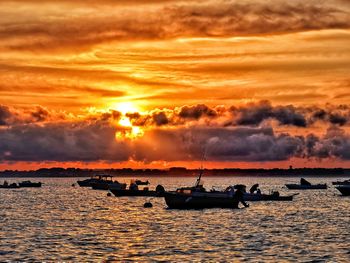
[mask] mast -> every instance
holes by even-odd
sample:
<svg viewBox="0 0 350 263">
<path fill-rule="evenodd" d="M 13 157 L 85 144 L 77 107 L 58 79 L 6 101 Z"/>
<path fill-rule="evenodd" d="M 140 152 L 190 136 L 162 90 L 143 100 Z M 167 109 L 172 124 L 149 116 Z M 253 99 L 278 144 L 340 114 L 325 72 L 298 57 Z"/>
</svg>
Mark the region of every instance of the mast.
<svg viewBox="0 0 350 263">
<path fill-rule="evenodd" d="M 196 181 L 195 187 L 198 187 L 200 185 L 200 181 L 202 176 L 204 172 L 203 163 L 205 159 L 206 151 L 206 149 L 204 149 L 202 158 L 201 162 L 200 171 L 199 169 L 199 174 Z"/>
</svg>

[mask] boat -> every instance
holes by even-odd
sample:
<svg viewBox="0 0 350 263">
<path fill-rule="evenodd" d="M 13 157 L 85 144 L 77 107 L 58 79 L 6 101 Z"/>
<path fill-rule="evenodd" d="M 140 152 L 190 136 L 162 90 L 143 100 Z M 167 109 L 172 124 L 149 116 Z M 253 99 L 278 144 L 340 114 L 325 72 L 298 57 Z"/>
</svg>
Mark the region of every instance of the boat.
<svg viewBox="0 0 350 263">
<path fill-rule="evenodd" d="M 13 189 L 20 188 L 19 185 L 15 184 L 17 183 L 8 184 L 6 180 L 1 186 L 0 184 L 0 188 L 5 189 Z"/>
<path fill-rule="evenodd" d="M 81 181 L 77 181 L 78 185 L 81 187 L 92 187 L 93 184 L 97 183 L 112 182 L 112 178 L 113 176 L 106 174 L 97 174 L 99 175 L 95 175 L 88 179 L 87 179 Z"/>
<path fill-rule="evenodd" d="M 91 185 L 92 189 L 97 190 L 108 190 L 111 188 L 109 187 L 120 189 L 126 189 L 126 186 L 128 186 L 124 183 L 120 183 L 117 181 L 113 181 L 112 178 L 114 177 L 106 175 L 102 177 L 105 179 L 95 182 L 91 183 Z"/>
<path fill-rule="evenodd" d="M 42 185 L 42 183 L 40 182 L 34 183 L 36 182 L 27 181 L 23 181 L 19 183 L 19 187 L 41 187 Z"/>
<path fill-rule="evenodd" d="M 296 194 L 285 196 L 281 196 L 278 191 L 275 191 L 270 194 L 254 193 L 245 193 L 243 196 L 243 200 L 246 201 L 293 201 L 293 199 Z"/>
<path fill-rule="evenodd" d="M 340 191 L 343 196 L 350 196 L 350 185 L 340 185 L 335 188 L 339 191 Z"/>
<path fill-rule="evenodd" d="M 333 185 L 350 185 L 350 179 L 342 181 L 340 181 L 332 182 Z"/>
<path fill-rule="evenodd" d="M 165 201 L 169 209 L 194 209 L 215 208 L 228 208 L 239 209 L 239 199 L 234 196 L 218 194 L 211 192 L 199 192 L 195 191 L 190 193 L 170 192 L 164 192 Z"/>
<path fill-rule="evenodd" d="M 138 185 L 148 185 L 151 183 L 147 180 L 148 181 L 142 181 L 137 179 L 136 181 L 135 179 L 135 183 Z"/>
<path fill-rule="evenodd" d="M 173 209 L 193 209 L 216 208 L 226 208 L 239 209 L 239 201 L 246 207 L 250 206 L 243 201 L 244 188 L 238 185 L 235 192 L 232 186 L 228 188 L 226 192 L 212 191 L 207 192 L 201 183 L 201 178 L 203 173 L 203 169 L 201 167 L 199 175 L 194 186 L 192 187 L 185 187 L 177 189 L 176 192 L 164 192 L 164 197 L 168 208 Z"/>
<path fill-rule="evenodd" d="M 126 189 L 122 189 L 114 188 L 112 185 L 109 190 L 117 197 L 129 196 L 130 197 L 139 197 L 143 196 L 152 197 L 163 197 L 164 195 L 165 190 L 163 186 L 158 184 L 155 190 L 149 190 L 149 188 L 147 187 L 143 189 L 133 188 Z"/>
<path fill-rule="evenodd" d="M 95 175 L 91 177 L 91 178 L 79 181 L 79 179 L 77 182 L 80 187 L 89 187 L 93 186 L 90 184 L 94 183 L 99 182 L 102 180 L 103 180 L 104 175 Z"/>
<path fill-rule="evenodd" d="M 313 185 L 309 182 L 303 178 L 300 179 L 300 184 L 286 184 L 286 186 L 288 189 L 297 190 L 306 190 L 323 189 L 327 189 L 327 184 L 317 184 Z"/>
</svg>

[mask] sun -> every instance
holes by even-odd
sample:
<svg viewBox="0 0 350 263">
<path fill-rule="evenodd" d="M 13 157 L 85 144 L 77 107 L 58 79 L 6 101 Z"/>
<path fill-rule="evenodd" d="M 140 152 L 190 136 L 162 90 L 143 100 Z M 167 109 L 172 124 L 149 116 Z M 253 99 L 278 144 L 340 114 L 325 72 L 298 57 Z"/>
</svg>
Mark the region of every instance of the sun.
<svg viewBox="0 0 350 263">
<path fill-rule="evenodd" d="M 129 113 L 140 112 L 140 108 L 138 106 L 131 102 L 123 102 L 115 104 L 114 109 L 120 112 L 124 115 L 127 113 Z"/>
<path fill-rule="evenodd" d="M 140 109 L 134 104 L 130 102 L 124 102 L 116 104 L 113 108 L 121 113 L 122 115 L 119 121 L 118 120 L 118 125 L 122 128 L 121 130 L 116 132 L 115 136 L 117 140 L 126 139 L 124 138 L 131 139 L 135 139 L 139 137 L 143 136 L 144 132 L 139 126 L 134 126 L 131 121 L 129 117 L 128 118 L 127 113 L 131 113 L 140 112 Z"/>
</svg>

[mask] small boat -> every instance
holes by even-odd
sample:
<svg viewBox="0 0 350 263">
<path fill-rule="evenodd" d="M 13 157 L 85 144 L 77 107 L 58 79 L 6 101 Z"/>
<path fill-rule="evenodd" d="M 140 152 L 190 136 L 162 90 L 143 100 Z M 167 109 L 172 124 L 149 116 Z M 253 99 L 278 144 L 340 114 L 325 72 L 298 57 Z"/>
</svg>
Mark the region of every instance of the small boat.
<svg viewBox="0 0 350 263">
<path fill-rule="evenodd" d="M 90 184 L 94 183 L 99 182 L 102 180 L 103 180 L 104 175 L 96 175 L 92 176 L 92 177 L 88 179 L 82 180 L 79 181 L 79 179 L 77 182 L 80 187 L 89 187 L 93 186 Z"/>
<path fill-rule="evenodd" d="M 148 180 L 147 181 L 135 180 L 135 183 L 138 185 L 149 185 L 150 184 Z"/>
<path fill-rule="evenodd" d="M 117 197 L 129 196 L 130 198 L 131 196 L 136 197 L 144 196 L 151 197 L 163 197 L 164 195 L 165 190 L 163 186 L 162 185 L 158 185 L 155 190 L 149 190 L 149 188 L 147 187 L 143 189 L 133 188 L 126 189 L 122 189 L 114 188 L 112 185 L 109 190 Z"/>
<path fill-rule="evenodd" d="M 97 190 L 109 190 L 111 188 L 118 189 L 123 190 L 121 189 L 126 189 L 126 184 L 124 183 L 119 183 L 118 181 L 106 180 L 107 181 L 103 181 L 94 183 L 91 184 L 92 189 Z"/>
<path fill-rule="evenodd" d="M 34 183 L 36 182 L 27 181 L 23 181 L 19 183 L 19 187 L 41 187 L 42 185 L 42 183 L 40 182 Z"/>
<path fill-rule="evenodd" d="M 275 191 L 270 194 L 254 193 L 245 193 L 243 196 L 244 201 L 293 201 L 293 199 L 296 194 L 285 196 L 281 196 L 278 191 Z"/>
<path fill-rule="evenodd" d="M 340 185 L 335 188 L 340 191 L 343 196 L 350 196 L 350 185 Z"/>
<path fill-rule="evenodd" d="M 350 185 L 350 179 L 342 181 L 340 181 L 332 182 L 333 185 Z"/>
<path fill-rule="evenodd" d="M 297 190 L 306 190 L 323 189 L 327 189 L 327 184 L 319 184 L 313 185 L 309 182 L 303 178 L 301 178 L 300 183 L 301 184 L 286 184 L 286 186 L 288 189 Z"/>
<path fill-rule="evenodd" d="M 0 184 L 0 188 L 5 189 L 12 189 L 21 188 L 15 183 L 9 184 L 5 181 L 1 186 Z"/>
</svg>

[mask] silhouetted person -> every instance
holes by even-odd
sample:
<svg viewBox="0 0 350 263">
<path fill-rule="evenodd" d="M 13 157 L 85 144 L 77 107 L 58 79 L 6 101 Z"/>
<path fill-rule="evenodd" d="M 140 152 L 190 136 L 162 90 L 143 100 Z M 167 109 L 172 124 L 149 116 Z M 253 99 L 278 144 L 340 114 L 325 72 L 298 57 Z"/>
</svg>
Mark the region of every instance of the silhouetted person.
<svg viewBox="0 0 350 263">
<path fill-rule="evenodd" d="M 245 206 L 243 207 L 249 207 L 249 203 L 248 205 L 244 200 L 244 194 L 246 193 L 245 188 L 245 186 L 243 185 L 237 185 L 234 187 L 238 190 L 235 191 L 235 193 L 234 197 L 240 202 Z"/>
<path fill-rule="evenodd" d="M 252 194 L 256 191 L 258 190 L 259 184 L 254 184 L 250 189 L 250 193 Z"/>
</svg>

